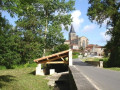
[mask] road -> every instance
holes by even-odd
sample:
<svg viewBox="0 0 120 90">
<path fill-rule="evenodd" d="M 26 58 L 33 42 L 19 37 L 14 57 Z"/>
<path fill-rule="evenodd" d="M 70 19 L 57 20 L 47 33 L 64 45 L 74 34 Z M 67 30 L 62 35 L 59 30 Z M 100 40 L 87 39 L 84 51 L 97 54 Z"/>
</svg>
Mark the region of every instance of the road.
<svg viewBox="0 0 120 90">
<path fill-rule="evenodd" d="M 97 89 L 102 90 L 120 90 L 120 72 L 116 71 L 108 70 L 92 66 L 85 63 L 78 59 L 73 59 L 73 63 L 76 69 L 78 70 L 91 82 Z"/>
</svg>

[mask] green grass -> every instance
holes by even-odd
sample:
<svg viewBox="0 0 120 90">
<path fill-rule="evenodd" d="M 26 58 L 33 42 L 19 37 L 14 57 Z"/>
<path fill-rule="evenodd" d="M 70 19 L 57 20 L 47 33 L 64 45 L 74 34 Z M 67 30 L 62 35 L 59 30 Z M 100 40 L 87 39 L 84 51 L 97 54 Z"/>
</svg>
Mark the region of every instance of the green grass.
<svg viewBox="0 0 120 90">
<path fill-rule="evenodd" d="M 113 67 L 109 68 L 104 68 L 107 69 L 116 71 L 120 71 L 120 67 Z"/>
<path fill-rule="evenodd" d="M 74 59 L 78 58 L 78 55 L 73 55 L 72 58 Z"/>
<path fill-rule="evenodd" d="M 30 63 L 32 64 L 27 63 L 25 64 L 18 65 L 14 65 L 13 64 L 12 69 L 17 69 L 29 67 L 36 67 L 37 65 L 37 63 Z M 0 70 L 4 70 L 7 69 L 5 66 L 0 66 Z"/>
<path fill-rule="evenodd" d="M 51 90 L 47 84 L 48 80 L 45 79 L 45 76 L 36 76 L 34 75 L 35 71 L 35 68 L 31 67 L 27 67 L 27 68 L 16 69 L 0 70 L 0 90 Z"/>
<path fill-rule="evenodd" d="M 85 58 L 81 60 L 85 62 L 86 61 L 99 61 L 100 59 L 101 58 L 97 58 L 93 57 L 95 58 L 90 57 L 86 58 Z"/>
<path fill-rule="evenodd" d="M 1 65 L 0 68 L 0 70 L 5 70 L 6 68 L 6 67 Z"/>
</svg>

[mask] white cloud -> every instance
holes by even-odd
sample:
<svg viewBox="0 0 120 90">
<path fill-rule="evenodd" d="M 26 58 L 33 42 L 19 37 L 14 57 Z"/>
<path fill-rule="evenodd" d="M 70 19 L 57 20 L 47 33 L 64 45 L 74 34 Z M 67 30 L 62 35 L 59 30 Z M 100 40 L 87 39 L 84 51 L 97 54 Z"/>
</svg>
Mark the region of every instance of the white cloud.
<svg viewBox="0 0 120 90">
<path fill-rule="evenodd" d="M 88 32 L 93 30 L 97 27 L 96 26 L 95 24 L 92 24 L 84 26 L 83 30 L 81 31 L 84 32 Z"/>
<path fill-rule="evenodd" d="M 108 17 L 107 20 L 106 18 L 103 22 L 103 24 L 105 27 L 110 20 Z"/>
<path fill-rule="evenodd" d="M 76 10 L 71 13 L 73 22 L 72 23 L 74 27 L 75 31 L 79 31 L 79 29 L 81 25 L 82 22 L 83 24 L 84 20 L 83 18 L 80 18 L 81 14 L 81 11 L 80 10 Z"/>
<path fill-rule="evenodd" d="M 107 31 L 103 32 L 101 32 L 100 35 L 102 36 L 102 40 L 105 41 L 109 41 L 111 38 L 111 36 L 106 34 Z"/>
</svg>

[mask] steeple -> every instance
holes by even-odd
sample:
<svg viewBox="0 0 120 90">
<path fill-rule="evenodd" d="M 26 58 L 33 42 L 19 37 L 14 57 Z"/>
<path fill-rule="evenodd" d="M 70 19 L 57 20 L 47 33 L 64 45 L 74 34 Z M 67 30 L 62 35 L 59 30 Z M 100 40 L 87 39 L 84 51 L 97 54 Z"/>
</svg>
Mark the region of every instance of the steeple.
<svg viewBox="0 0 120 90">
<path fill-rule="evenodd" d="M 75 33 L 75 31 L 73 25 L 71 25 L 70 33 Z"/>
</svg>

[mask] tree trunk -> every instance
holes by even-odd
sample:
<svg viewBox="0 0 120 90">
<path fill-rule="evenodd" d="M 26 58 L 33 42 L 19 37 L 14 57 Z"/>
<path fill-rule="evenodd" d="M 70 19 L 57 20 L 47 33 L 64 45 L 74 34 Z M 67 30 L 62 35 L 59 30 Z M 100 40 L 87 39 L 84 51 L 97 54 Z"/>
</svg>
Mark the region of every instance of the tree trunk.
<svg viewBox="0 0 120 90">
<path fill-rule="evenodd" d="M 45 35 L 44 39 L 45 37 L 44 43 L 45 47 L 44 48 L 43 56 L 45 56 L 46 52 L 46 48 L 45 50 L 46 46 L 46 41 L 45 43 L 46 39 L 46 36 L 48 27 L 47 26 L 48 24 L 47 17 L 48 19 L 47 12 L 46 10 L 46 20 L 45 31 Z"/>
</svg>

